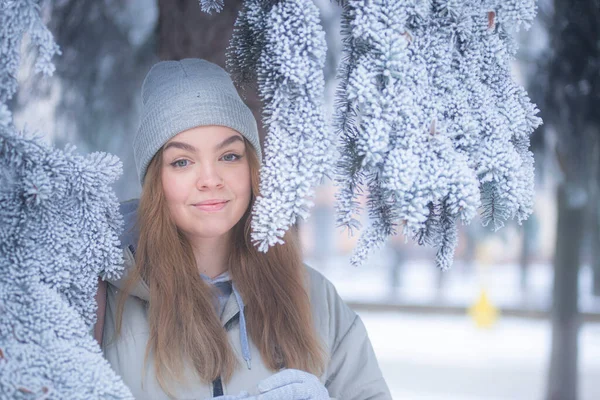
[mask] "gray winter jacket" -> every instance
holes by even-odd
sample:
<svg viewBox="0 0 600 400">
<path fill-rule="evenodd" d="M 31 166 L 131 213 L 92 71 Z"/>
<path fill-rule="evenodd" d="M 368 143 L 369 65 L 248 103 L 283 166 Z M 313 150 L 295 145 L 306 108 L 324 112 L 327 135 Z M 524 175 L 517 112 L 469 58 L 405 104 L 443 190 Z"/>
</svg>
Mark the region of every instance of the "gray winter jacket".
<svg viewBox="0 0 600 400">
<path fill-rule="evenodd" d="M 380 370 L 365 328 L 360 318 L 340 298 L 331 282 L 312 268 L 306 266 L 309 279 L 310 298 L 315 326 L 328 354 L 329 358 L 325 373 L 320 378 L 327 389 L 331 398 L 342 400 L 389 400 L 391 396 Z M 106 305 L 102 346 L 105 358 L 122 378 L 137 399 L 161 400 L 169 398 L 160 388 L 154 374 L 152 353 L 148 358 L 148 365 L 143 365 L 149 330 L 147 316 L 147 306 L 149 299 L 149 288 L 141 281 L 134 289 L 126 301 L 121 335 L 115 339 L 115 322 L 118 291 L 125 279 L 126 275 L 118 281 L 109 281 L 107 286 Z M 242 357 L 243 352 L 240 337 L 240 304 L 232 294 L 225 304 L 220 319 L 239 362 L 230 382 L 218 382 L 223 394 L 238 394 L 242 389 L 255 395 L 258 382 L 275 373 L 265 365 L 258 350 L 250 340 L 248 344 L 252 361 L 250 370 Z M 209 398 L 219 391 L 215 383 L 204 383 L 190 378 L 191 384 L 186 387 L 176 387 L 176 399 L 202 399 Z M 126 272 L 134 266 L 134 256 L 125 236 L 124 254 Z"/>
</svg>

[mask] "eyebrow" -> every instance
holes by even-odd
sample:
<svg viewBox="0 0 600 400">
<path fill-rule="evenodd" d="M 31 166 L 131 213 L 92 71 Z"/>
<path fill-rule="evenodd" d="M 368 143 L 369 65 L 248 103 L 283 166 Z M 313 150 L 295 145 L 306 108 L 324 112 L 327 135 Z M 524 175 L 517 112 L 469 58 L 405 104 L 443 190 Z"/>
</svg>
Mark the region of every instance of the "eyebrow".
<svg viewBox="0 0 600 400">
<path fill-rule="evenodd" d="M 221 149 L 235 142 L 239 141 L 243 143 L 244 143 L 244 141 L 241 136 L 237 135 L 233 135 L 228 138 L 215 147 L 216 151 L 217 150 Z"/>
<path fill-rule="evenodd" d="M 170 148 L 176 148 L 187 151 L 191 152 L 195 152 L 197 151 L 196 147 L 193 146 L 189 144 L 181 142 L 174 141 L 172 142 L 167 143 L 163 149 L 163 151 L 165 151 Z"/>
<path fill-rule="evenodd" d="M 190 152 L 196 152 L 199 150 L 194 146 L 183 142 L 173 141 L 168 143 L 167 143 L 163 149 L 165 151 L 170 148 L 176 148 Z M 215 150 L 219 150 L 233 143 L 238 141 L 243 142 L 242 137 L 238 135 L 234 135 L 226 139 L 216 146 L 215 145 Z"/>
</svg>

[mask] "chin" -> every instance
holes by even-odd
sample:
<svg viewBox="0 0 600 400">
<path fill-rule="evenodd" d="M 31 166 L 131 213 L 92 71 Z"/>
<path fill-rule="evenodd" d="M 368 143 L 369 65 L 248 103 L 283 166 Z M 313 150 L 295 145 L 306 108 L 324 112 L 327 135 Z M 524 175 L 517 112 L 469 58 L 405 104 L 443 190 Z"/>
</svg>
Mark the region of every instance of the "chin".
<svg viewBox="0 0 600 400">
<path fill-rule="evenodd" d="M 218 216 L 199 217 L 196 215 L 189 215 L 189 214 L 176 219 L 175 223 L 185 234 L 191 238 L 206 239 L 212 239 L 220 237 L 230 232 L 240 220 L 242 216 L 239 218 L 235 218 L 236 216 Z"/>
<path fill-rule="evenodd" d="M 187 231 L 190 236 L 204 239 L 208 239 L 217 238 L 222 236 L 228 233 L 234 225 L 230 227 L 226 226 L 214 226 L 208 229 L 191 229 Z"/>
</svg>

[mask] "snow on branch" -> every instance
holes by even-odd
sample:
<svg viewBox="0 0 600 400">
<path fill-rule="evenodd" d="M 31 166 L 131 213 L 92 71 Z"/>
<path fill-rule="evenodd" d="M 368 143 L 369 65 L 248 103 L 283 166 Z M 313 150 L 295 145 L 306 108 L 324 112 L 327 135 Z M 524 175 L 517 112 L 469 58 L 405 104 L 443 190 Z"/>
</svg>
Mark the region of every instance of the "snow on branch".
<svg viewBox="0 0 600 400">
<path fill-rule="evenodd" d="M 62 151 L 41 144 L 38 139 L 18 135 L 8 127 L 0 127 L 0 201 L 2 208 L 0 215 L 0 350 L 0 392 L 3 398 L 131 399 L 129 391 L 104 358 L 98 345 L 90 333 L 96 318 L 95 296 L 98 275 L 117 277 L 123 268 L 118 236 L 122 223 L 117 200 L 109 185 L 121 174 L 121 162 L 114 156 L 98 153 L 85 157 L 75 155 L 72 148 Z"/>
<path fill-rule="evenodd" d="M 345 0 L 343 6 L 344 55 L 338 73 L 340 83 L 337 91 L 335 129 L 340 139 L 341 158 L 336 169 L 338 223 L 353 230 L 361 226 L 358 222 L 360 188 L 367 186 L 370 192 L 367 204 L 372 223 L 362 234 L 352 260 L 354 264 L 361 264 L 372 249 L 379 246 L 401 225 L 403 233 L 414 235 L 418 242 L 438 247 L 437 265 L 442 269 L 450 268 L 456 244 L 456 223 L 469 223 L 481 205 L 484 224 L 499 230 L 507 219 L 516 218 L 521 222 L 532 212 L 533 190 L 533 157 L 529 149 L 529 135 L 541 122 L 524 89 L 516 84 L 510 74 L 510 62 L 517 48 L 509 27 L 528 26 L 535 14 L 535 2 L 531 0 L 490 1 L 470 0 L 409 0 L 398 2 L 379 0 Z"/>
<path fill-rule="evenodd" d="M 9 101 L 17 90 L 17 73 L 20 63 L 20 47 L 24 33 L 29 33 L 32 45 L 38 50 L 35 66 L 35 73 L 41 72 L 51 77 L 55 69 L 51 60 L 53 56 L 61 53 L 51 34 L 42 21 L 39 13 L 40 1 L 30 0 L 6 1 L 0 1 L 0 104 Z M 7 112 L 0 110 L 0 115 Z"/>
<path fill-rule="evenodd" d="M 122 224 L 117 198 L 109 187 L 121 173 L 121 163 L 116 157 L 101 153 L 95 153 L 85 157 L 75 155 L 72 148 L 61 151 L 42 144 L 41 139 L 17 133 L 6 103 L 17 91 L 16 75 L 20 64 L 20 45 L 24 34 L 29 33 L 31 41 L 37 50 L 35 70 L 50 76 L 53 72 L 52 57 L 60 52 L 50 33 L 41 20 L 38 1 L 19 0 L 15 1 L 0 1 L 0 205 L 0 356 L 0 397 L 15 399 L 133 399 L 132 395 L 104 358 L 98 345 L 90 333 L 96 318 L 96 303 L 97 279 L 99 275 L 116 278 L 121 273 L 122 260 L 118 237 Z"/>
<path fill-rule="evenodd" d="M 224 0 L 199 0 L 202 11 L 211 14 L 213 11 L 217 13 L 221 12 L 224 6 Z"/>
<path fill-rule="evenodd" d="M 228 66 L 234 77 L 243 82 L 256 76 L 260 96 L 263 102 L 264 124 L 267 129 L 263 166 L 261 171 L 260 194 L 253 209 L 252 238 L 260 251 L 267 251 L 269 247 L 282 242 L 283 235 L 298 219 L 307 217 L 315 187 L 331 172 L 332 143 L 326 127 L 323 107 L 324 97 L 324 70 L 326 49 L 325 36 L 320 23 L 318 8 L 312 1 L 294 0 L 278 2 L 270 1 L 248 0 L 236 23 L 228 60 Z"/>
</svg>

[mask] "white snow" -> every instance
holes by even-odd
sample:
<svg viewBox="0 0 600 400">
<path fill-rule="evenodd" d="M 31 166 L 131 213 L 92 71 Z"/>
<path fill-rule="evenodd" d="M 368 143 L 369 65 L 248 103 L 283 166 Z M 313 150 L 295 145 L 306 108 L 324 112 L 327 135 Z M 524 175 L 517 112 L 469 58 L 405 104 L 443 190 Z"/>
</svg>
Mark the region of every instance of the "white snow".
<svg viewBox="0 0 600 400">
<path fill-rule="evenodd" d="M 550 324 L 546 321 L 501 317 L 496 326 L 489 330 L 477 329 L 468 316 L 417 315 L 388 312 L 362 312 L 360 314 L 366 326 L 381 367 L 394 399 L 437 400 L 473 400 L 485 399 L 522 400 L 543 399 L 546 382 L 551 338 Z M 600 398 L 600 323 L 587 323 L 581 329 L 579 347 L 580 400 L 591 400 Z"/>
</svg>

